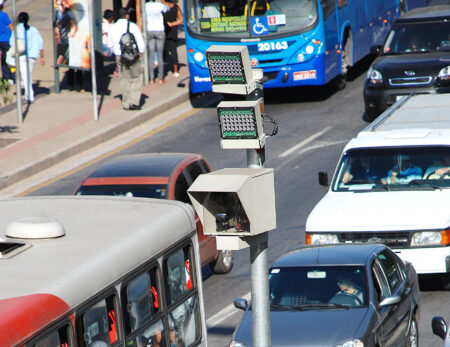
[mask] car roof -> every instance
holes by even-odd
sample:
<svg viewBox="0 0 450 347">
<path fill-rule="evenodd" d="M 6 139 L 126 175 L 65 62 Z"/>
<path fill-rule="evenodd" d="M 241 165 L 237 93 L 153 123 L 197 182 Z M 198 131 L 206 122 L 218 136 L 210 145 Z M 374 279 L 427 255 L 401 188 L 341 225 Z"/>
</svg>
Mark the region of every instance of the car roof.
<svg viewBox="0 0 450 347">
<path fill-rule="evenodd" d="M 363 244 L 339 245 L 321 245 L 305 246 L 287 253 L 278 258 L 271 267 L 313 266 L 334 265 L 362 265 L 366 264 L 368 257 L 376 251 L 386 248 L 384 245 L 371 243 L 367 243 Z"/>
<path fill-rule="evenodd" d="M 450 19 L 450 5 L 440 5 L 436 6 L 430 6 L 413 9 L 404 14 L 396 20 L 396 23 L 403 23 L 420 21 L 427 20 L 441 20 Z"/>
<path fill-rule="evenodd" d="M 92 172 L 89 176 L 89 178 L 100 177 L 169 177 L 176 167 L 184 161 L 190 162 L 197 160 L 205 160 L 202 155 L 190 153 L 148 153 L 144 154 L 129 155 L 117 157 L 103 164 Z"/>
</svg>

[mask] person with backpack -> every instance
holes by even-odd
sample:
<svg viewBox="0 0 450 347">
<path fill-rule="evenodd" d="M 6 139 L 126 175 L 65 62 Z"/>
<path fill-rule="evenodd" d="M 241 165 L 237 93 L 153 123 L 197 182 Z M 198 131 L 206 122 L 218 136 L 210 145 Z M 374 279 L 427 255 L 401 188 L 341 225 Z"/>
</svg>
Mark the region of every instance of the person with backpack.
<svg viewBox="0 0 450 347">
<path fill-rule="evenodd" d="M 108 33 L 108 47 L 111 48 L 116 58 L 116 63 L 118 67 L 119 77 L 119 81 L 122 92 L 122 107 L 126 110 L 137 110 L 141 109 L 140 104 L 142 85 L 143 71 L 142 73 L 141 57 L 145 47 L 143 36 L 138 26 L 129 20 L 129 14 L 125 8 L 118 9 L 118 21 L 112 25 Z"/>
</svg>

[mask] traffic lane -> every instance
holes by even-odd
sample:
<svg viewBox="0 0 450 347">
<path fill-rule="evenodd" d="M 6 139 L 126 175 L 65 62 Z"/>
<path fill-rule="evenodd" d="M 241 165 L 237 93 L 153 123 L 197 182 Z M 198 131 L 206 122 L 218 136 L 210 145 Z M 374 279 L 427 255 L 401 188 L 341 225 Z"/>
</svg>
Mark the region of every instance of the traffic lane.
<svg viewBox="0 0 450 347">
<path fill-rule="evenodd" d="M 362 110 L 361 79 L 357 79 L 348 85 L 345 90 L 331 95 L 325 100 L 317 100 L 296 103 L 292 100 L 282 104 L 275 103 L 270 93 L 266 93 L 266 113 L 277 120 L 280 127 L 279 134 L 269 140 L 266 151 L 266 167 L 275 167 L 275 177 L 278 229 L 269 233 L 269 262 L 281 254 L 303 242 L 304 224 L 309 212 L 324 193 L 323 188 L 317 185 L 317 170 L 327 170 L 331 174 L 334 169 L 341 150 L 346 141 L 366 125 L 362 120 Z M 166 151 L 198 152 L 206 156 L 214 169 L 246 166 L 246 153 L 242 150 L 221 150 L 215 108 L 203 110 L 170 128 L 163 131 L 120 153 L 121 154 Z M 235 252 L 235 266 L 229 275 L 205 277 L 204 285 L 206 314 L 208 319 L 231 304 L 234 298 L 244 295 L 250 291 L 248 250 Z M 430 341 L 437 341 L 431 333 L 430 322 L 432 316 L 437 312 L 446 318 L 450 316 L 441 302 L 449 302 L 447 293 L 436 290 L 427 293 L 424 297 L 419 327 L 421 335 L 420 339 L 421 345 L 432 345 Z M 72 194 L 82 179 L 92 170 L 92 166 L 76 173 L 47 188 L 33 193 L 33 195 L 64 194 Z M 236 314 L 210 330 L 208 341 L 213 345 L 226 345 L 231 337 L 231 332 L 239 321 L 241 312 L 236 309 Z M 328 130 L 283 158 L 279 156 L 290 148 L 323 131 Z M 439 297 L 439 303 L 434 300 L 435 294 Z M 426 314 L 430 315 L 430 319 L 424 318 Z M 289 99 L 295 99 L 295 95 L 291 95 Z M 343 141 L 341 145 L 332 143 Z M 304 205 L 299 204 L 300 199 Z"/>
</svg>

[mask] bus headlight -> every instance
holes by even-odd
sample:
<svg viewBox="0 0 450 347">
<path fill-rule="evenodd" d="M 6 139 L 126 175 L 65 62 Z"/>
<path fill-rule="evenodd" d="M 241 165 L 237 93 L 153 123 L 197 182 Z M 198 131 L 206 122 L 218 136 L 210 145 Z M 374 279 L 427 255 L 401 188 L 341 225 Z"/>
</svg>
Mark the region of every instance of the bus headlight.
<svg viewBox="0 0 450 347">
<path fill-rule="evenodd" d="M 366 79 L 370 85 L 378 85 L 383 83 L 383 78 L 381 73 L 377 70 L 370 67 L 366 75 Z"/>
<path fill-rule="evenodd" d="M 338 347 L 364 347 L 364 343 L 361 341 L 357 339 L 355 339 L 353 340 L 347 341 L 342 344 L 335 346 Z"/>
<path fill-rule="evenodd" d="M 444 67 L 446 68 L 441 69 L 437 77 L 439 79 L 437 80 L 445 81 L 449 81 L 450 79 L 450 66 Z"/>
<path fill-rule="evenodd" d="M 421 246 L 444 245 L 449 245 L 450 241 L 450 229 L 440 231 L 423 231 L 414 233 L 411 239 L 411 246 Z"/>
<path fill-rule="evenodd" d="M 332 244 L 339 243 L 339 239 L 338 239 L 337 235 L 332 234 L 318 233 L 306 233 L 306 243 L 307 245 L 320 244 Z"/>
<path fill-rule="evenodd" d="M 194 54 L 194 59 L 198 62 L 200 62 L 204 60 L 204 56 L 203 53 L 199 52 L 198 52 Z"/>
</svg>

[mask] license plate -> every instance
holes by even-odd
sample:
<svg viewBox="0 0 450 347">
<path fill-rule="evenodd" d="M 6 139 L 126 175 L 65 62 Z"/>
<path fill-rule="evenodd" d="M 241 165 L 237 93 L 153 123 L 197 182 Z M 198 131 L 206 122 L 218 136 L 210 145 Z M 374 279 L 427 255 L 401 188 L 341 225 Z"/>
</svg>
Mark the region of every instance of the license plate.
<svg viewBox="0 0 450 347">
<path fill-rule="evenodd" d="M 310 70 L 306 71 L 298 71 L 293 73 L 293 79 L 294 81 L 312 79 L 316 79 L 316 70 Z"/>
</svg>

